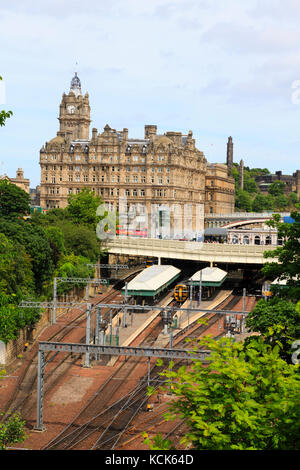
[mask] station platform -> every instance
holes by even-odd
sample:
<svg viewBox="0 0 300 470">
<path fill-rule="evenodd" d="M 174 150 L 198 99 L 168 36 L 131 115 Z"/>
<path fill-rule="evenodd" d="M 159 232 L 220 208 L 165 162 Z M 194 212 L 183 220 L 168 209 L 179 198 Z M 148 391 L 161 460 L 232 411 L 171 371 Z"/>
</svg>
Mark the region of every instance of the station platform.
<svg viewBox="0 0 300 470">
<path fill-rule="evenodd" d="M 133 313 L 132 322 L 130 317 L 127 313 L 127 327 L 119 326 L 119 346 L 130 346 L 134 341 L 150 323 L 156 319 L 160 314 L 160 310 L 155 310 L 155 305 L 152 312 L 138 313 Z M 180 330 L 193 323 L 203 316 L 207 312 L 199 312 L 191 314 L 188 320 L 186 311 L 182 312 L 178 311 L 179 328 L 173 330 L 174 338 Z M 221 302 L 227 299 L 231 295 L 232 291 L 228 290 L 222 290 L 211 300 L 201 302 L 201 307 L 205 309 L 214 309 Z M 170 339 L 169 334 L 165 335 L 162 327 L 162 330 L 153 346 L 154 347 L 161 348 L 166 347 Z M 182 307 L 187 308 L 189 307 L 196 308 L 198 303 L 194 300 L 190 306 L 190 300 L 187 300 Z M 173 295 L 169 295 L 160 306 L 166 306 L 170 304 L 173 299 Z M 114 318 L 114 326 L 119 322 L 122 324 L 123 320 L 123 311 L 120 315 Z M 108 365 L 112 365 L 117 361 L 117 356 L 111 358 Z"/>
<path fill-rule="evenodd" d="M 180 309 L 177 313 L 178 317 L 178 328 L 173 329 L 173 337 L 183 329 L 190 325 L 198 320 L 208 312 L 199 311 L 188 316 L 186 311 L 180 311 Z M 222 290 L 211 300 L 201 302 L 201 307 L 206 310 L 213 309 L 218 305 L 225 300 L 231 295 L 232 291 L 230 290 Z M 162 331 L 155 342 L 154 347 L 162 348 L 166 347 L 170 340 L 169 334 L 165 335 L 163 331 Z M 197 301 L 192 301 L 188 300 L 181 306 L 184 308 L 197 308 Z"/>
</svg>

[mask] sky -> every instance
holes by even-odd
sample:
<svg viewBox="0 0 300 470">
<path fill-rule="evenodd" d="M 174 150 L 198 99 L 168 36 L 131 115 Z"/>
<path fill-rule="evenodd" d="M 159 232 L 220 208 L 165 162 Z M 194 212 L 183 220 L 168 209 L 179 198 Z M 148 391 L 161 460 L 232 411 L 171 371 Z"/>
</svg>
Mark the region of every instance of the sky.
<svg viewBox="0 0 300 470">
<path fill-rule="evenodd" d="M 59 123 L 57 119 L 62 94 L 69 91 L 71 80 L 76 70 L 81 81 L 83 93 L 88 92 L 91 106 L 91 128 L 96 127 L 100 133 L 106 124 L 117 130 L 128 128 L 130 138 L 144 138 L 144 124 L 157 124 L 159 134 L 169 131 L 193 132 L 197 148 L 203 151 L 209 163 L 226 162 L 226 146 L 229 135 L 233 137 L 235 163 L 243 159 L 245 166 L 267 168 L 272 172 L 282 170 L 284 174 L 290 174 L 300 167 L 300 4 L 299 0 L 192 0 L 71 0 L 0 0 L 0 74 L 4 80 L 0 84 L 0 109 L 13 110 L 13 115 L 0 130 L 0 173 L 15 177 L 16 170 L 21 166 L 33 189 L 40 183 L 39 151 L 45 142 L 56 136 Z"/>
</svg>

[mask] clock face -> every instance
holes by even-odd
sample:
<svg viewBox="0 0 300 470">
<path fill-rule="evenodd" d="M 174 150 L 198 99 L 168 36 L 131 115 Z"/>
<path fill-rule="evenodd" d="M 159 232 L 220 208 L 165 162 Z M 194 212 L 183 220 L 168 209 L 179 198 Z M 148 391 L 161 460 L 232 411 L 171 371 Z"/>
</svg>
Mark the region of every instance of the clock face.
<svg viewBox="0 0 300 470">
<path fill-rule="evenodd" d="M 70 105 L 68 106 L 67 107 L 67 112 L 71 114 L 72 114 L 74 113 L 76 108 L 75 107 L 74 105 Z"/>
</svg>

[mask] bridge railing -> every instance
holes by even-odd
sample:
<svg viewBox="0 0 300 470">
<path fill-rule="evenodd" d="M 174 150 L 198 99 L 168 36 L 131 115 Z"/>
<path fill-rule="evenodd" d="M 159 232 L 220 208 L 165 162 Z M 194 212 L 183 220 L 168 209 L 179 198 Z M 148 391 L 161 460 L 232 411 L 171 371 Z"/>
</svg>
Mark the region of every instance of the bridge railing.
<svg viewBox="0 0 300 470">
<path fill-rule="evenodd" d="M 275 249 L 274 246 L 260 245 L 242 245 L 238 244 L 216 243 L 191 242 L 187 241 L 152 239 L 149 238 L 145 239 L 129 238 L 119 238 L 108 241 L 108 248 L 120 247 L 136 247 L 140 249 L 152 250 L 152 249 L 164 251 L 168 251 L 193 252 L 197 251 L 213 253 L 232 254 L 242 253 L 243 255 L 252 254 L 262 255 L 264 251 Z"/>
<path fill-rule="evenodd" d="M 219 218 L 223 219 L 244 218 L 264 218 L 269 217 L 278 212 L 272 211 L 270 212 L 255 213 L 247 212 L 238 212 L 227 214 L 205 214 L 205 219 L 219 219 Z M 285 217 L 290 215 L 290 212 L 280 212 L 282 213 L 278 213 L 281 217 Z"/>
</svg>

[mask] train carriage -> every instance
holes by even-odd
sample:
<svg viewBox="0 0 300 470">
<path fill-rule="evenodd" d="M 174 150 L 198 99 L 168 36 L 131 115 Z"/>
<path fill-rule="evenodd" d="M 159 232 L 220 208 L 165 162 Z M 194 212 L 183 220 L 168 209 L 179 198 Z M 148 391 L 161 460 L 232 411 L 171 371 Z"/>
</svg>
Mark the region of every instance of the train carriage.
<svg viewBox="0 0 300 470">
<path fill-rule="evenodd" d="M 173 295 L 176 301 L 182 303 L 186 301 L 190 296 L 190 289 L 192 289 L 192 298 L 199 298 L 200 292 L 200 280 L 201 282 L 201 299 L 204 300 L 209 299 L 214 293 L 217 288 L 220 288 L 225 281 L 228 275 L 228 273 L 216 267 L 207 267 L 203 269 L 198 271 L 185 282 L 175 286 Z"/>
</svg>

